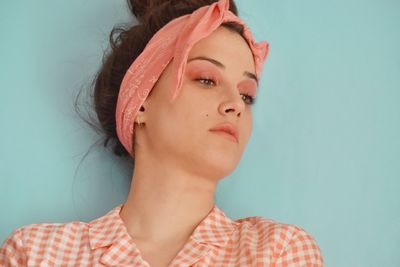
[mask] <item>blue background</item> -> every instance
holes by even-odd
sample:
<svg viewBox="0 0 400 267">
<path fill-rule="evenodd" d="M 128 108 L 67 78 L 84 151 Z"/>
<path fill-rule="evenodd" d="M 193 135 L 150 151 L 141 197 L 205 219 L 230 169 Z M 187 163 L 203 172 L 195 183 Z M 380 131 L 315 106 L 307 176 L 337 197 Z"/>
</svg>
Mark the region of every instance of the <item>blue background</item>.
<svg viewBox="0 0 400 267">
<path fill-rule="evenodd" d="M 254 108 L 255 123 L 252 138 L 237 170 L 219 183 L 216 202 L 232 219 L 259 215 L 298 225 L 312 234 L 322 249 L 327 266 L 400 266 L 400 2 L 396 0 L 275 1 L 237 0 L 240 15 L 249 25 L 257 40 L 265 39 L 270 42 L 270 52 L 264 68 L 258 100 Z M 82 87 L 87 88 L 101 63 L 102 52 L 108 47 L 108 35 L 115 23 L 132 22 L 124 0 L 16 1 L 9 0 L 0 2 L 0 74 L 1 86 L 0 109 L 0 241 L 4 240 L 15 228 L 31 223 L 51 222 L 88 221 L 98 217 L 125 200 L 129 189 L 131 166 L 113 155 L 110 151 L 95 143 L 100 137 L 75 114 L 73 103 L 75 95 Z"/>
</svg>

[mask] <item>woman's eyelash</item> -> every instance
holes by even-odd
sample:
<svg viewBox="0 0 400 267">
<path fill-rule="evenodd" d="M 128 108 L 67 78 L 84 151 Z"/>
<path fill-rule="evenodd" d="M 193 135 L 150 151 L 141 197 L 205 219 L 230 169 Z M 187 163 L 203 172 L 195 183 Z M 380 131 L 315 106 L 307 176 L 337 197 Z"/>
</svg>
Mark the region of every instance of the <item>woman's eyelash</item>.
<svg viewBox="0 0 400 267">
<path fill-rule="evenodd" d="M 213 79 L 205 78 L 199 78 L 195 80 L 198 81 L 204 85 L 208 87 L 217 85 L 216 84 L 216 83 Z M 242 98 L 246 104 L 251 105 L 253 105 L 255 102 L 255 97 L 252 96 L 247 94 L 241 94 L 242 96 Z"/>
<path fill-rule="evenodd" d="M 244 100 L 246 104 L 250 105 L 254 105 L 255 103 L 255 97 L 251 96 L 247 94 L 240 94 L 242 95 L 242 99 Z"/>
<path fill-rule="evenodd" d="M 199 78 L 195 80 L 198 81 L 203 84 L 207 86 L 216 85 L 216 83 L 213 79 L 203 78 Z M 211 82 L 212 84 L 209 83 Z"/>
</svg>

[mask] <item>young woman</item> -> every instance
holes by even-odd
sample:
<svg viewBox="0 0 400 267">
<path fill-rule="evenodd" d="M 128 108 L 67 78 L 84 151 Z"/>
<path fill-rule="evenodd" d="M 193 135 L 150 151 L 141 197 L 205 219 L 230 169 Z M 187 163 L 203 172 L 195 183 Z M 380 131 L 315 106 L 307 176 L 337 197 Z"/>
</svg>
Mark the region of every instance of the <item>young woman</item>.
<svg viewBox="0 0 400 267">
<path fill-rule="evenodd" d="M 249 29 L 238 16 L 235 4 L 226 0 L 134 1 L 130 0 L 130 8 L 141 23 L 120 33 L 98 75 L 95 87 L 95 109 L 107 140 L 115 140 L 114 151 L 119 156 L 127 156 L 135 162 L 130 192 L 125 203 L 119 205 L 103 216 L 88 223 L 76 221 L 67 223 L 32 224 L 16 229 L 4 243 L 0 251 L 0 266 L 144 266 L 150 267 L 182 266 L 323 266 L 323 259 L 319 248 L 312 236 L 298 226 L 278 222 L 258 216 L 232 220 L 214 204 L 214 195 L 219 181 L 233 171 L 238 164 L 252 132 L 252 106 L 256 93 L 263 63 L 268 53 L 268 42 L 255 42 Z"/>
</svg>

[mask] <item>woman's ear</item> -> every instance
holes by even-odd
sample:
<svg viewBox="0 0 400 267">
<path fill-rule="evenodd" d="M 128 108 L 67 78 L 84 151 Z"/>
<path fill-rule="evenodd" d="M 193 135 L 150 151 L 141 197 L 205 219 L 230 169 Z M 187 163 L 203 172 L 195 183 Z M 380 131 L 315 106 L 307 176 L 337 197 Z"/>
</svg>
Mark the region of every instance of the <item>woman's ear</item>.
<svg viewBox="0 0 400 267">
<path fill-rule="evenodd" d="M 138 114 L 137 114 L 135 123 L 137 123 L 140 127 L 141 123 L 144 123 L 145 122 L 145 118 L 143 117 L 145 117 L 143 113 L 145 110 L 145 108 L 143 106 L 143 104 L 139 109 Z"/>
</svg>

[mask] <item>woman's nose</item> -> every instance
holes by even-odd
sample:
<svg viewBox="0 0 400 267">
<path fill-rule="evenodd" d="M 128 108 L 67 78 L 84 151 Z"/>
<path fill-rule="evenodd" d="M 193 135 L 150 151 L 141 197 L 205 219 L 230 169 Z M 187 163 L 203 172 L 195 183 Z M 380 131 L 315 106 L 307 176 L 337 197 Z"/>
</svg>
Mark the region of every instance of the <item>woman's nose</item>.
<svg viewBox="0 0 400 267">
<path fill-rule="evenodd" d="M 236 91 L 235 93 L 232 93 L 220 103 L 219 108 L 219 112 L 223 115 L 230 115 L 230 114 L 236 117 L 240 117 L 241 113 L 242 113 L 244 108 L 245 108 L 245 104 L 240 93 Z"/>
</svg>

